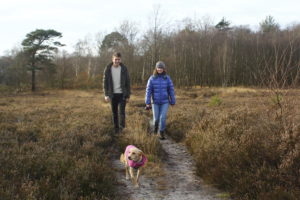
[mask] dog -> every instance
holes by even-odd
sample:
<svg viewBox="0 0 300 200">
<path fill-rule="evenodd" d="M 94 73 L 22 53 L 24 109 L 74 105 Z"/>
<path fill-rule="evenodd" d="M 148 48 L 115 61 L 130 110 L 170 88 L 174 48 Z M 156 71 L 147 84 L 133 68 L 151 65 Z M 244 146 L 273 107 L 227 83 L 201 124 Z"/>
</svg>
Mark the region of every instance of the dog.
<svg viewBox="0 0 300 200">
<path fill-rule="evenodd" d="M 126 173 L 126 178 L 127 180 L 130 178 L 132 182 L 135 187 L 139 187 L 139 178 L 141 174 L 141 168 L 146 164 L 147 160 L 147 158 L 142 151 L 133 145 L 128 145 L 125 150 L 125 152 L 121 154 L 120 159 L 121 163 L 123 163 L 125 167 Z M 136 170 L 136 174 L 134 173 Z"/>
</svg>

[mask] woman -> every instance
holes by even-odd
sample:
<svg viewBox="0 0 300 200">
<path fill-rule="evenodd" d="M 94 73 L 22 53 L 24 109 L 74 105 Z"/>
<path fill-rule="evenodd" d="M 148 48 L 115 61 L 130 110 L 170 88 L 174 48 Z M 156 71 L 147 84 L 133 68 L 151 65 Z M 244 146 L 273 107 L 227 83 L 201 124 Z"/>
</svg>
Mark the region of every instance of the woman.
<svg viewBox="0 0 300 200">
<path fill-rule="evenodd" d="M 158 61 L 156 64 L 153 74 L 149 79 L 147 84 L 145 101 L 147 109 L 151 108 L 151 98 L 152 96 L 153 112 L 153 117 L 154 133 L 156 134 L 159 127 L 159 133 L 160 139 L 165 139 L 164 134 L 165 136 L 166 118 L 169 104 L 173 106 L 176 102 L 174 88 L 172 81 L 166 73 L 165 66 L 164 62 Z"/>
</svg>

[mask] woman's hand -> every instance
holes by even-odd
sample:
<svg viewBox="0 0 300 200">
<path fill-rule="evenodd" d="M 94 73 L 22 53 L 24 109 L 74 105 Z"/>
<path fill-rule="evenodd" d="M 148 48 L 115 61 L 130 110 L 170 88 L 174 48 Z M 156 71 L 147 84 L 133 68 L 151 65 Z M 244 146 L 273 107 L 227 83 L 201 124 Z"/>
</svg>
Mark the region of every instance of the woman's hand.
<svg viewBox="0 0 300 200">
<path fill-rule="evenodd" d="M 145 108 L 145 110 L 150 110 L 151 109 L 151 105 L 149 104 L 147 104 Z"/>
</svg>

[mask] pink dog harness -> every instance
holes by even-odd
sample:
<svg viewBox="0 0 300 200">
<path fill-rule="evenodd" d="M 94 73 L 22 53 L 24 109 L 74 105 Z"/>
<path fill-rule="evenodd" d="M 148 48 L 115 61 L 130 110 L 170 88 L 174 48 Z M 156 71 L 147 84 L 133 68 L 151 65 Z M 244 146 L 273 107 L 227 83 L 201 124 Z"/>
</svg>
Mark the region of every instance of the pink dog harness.
<svg viewBox="0 0 300 200">
<path fill-rule="evenodd" d="M 126 148 L 125 153 L 126 159 L 130 167 L 132 167 L 136 169 L 140 167 L 144 166 L 147 161 L 147 160 L 146 156 L 142 155 L 142 160 L 138 162 L 132 161 L 134 160 L 130 160 L 128 159 L 128 155 L 129 153 L 131 148 L 136 148 L 136 147 L 132 145 L 128 145 Z"/>
</svg>

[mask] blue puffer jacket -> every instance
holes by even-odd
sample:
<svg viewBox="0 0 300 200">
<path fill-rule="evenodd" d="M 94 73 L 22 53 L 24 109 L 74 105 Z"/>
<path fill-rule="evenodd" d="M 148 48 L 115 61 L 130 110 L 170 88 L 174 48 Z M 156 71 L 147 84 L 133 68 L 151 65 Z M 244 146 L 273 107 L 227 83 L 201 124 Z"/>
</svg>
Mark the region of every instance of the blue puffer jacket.
<svg viewBox="0 0 300 200">
<path fill-rule="evenodd" d="M 176 102 L 174 88 L 172 81 L 168 75 L 152 75 L 149 79 L 147 84 L 145 101 L 146 105 L 151 104 L 151 96 L 152 98 L 152 103 L 157 104 L 162 104 L 169 103 L 173 106 Z"/>
</svg>

